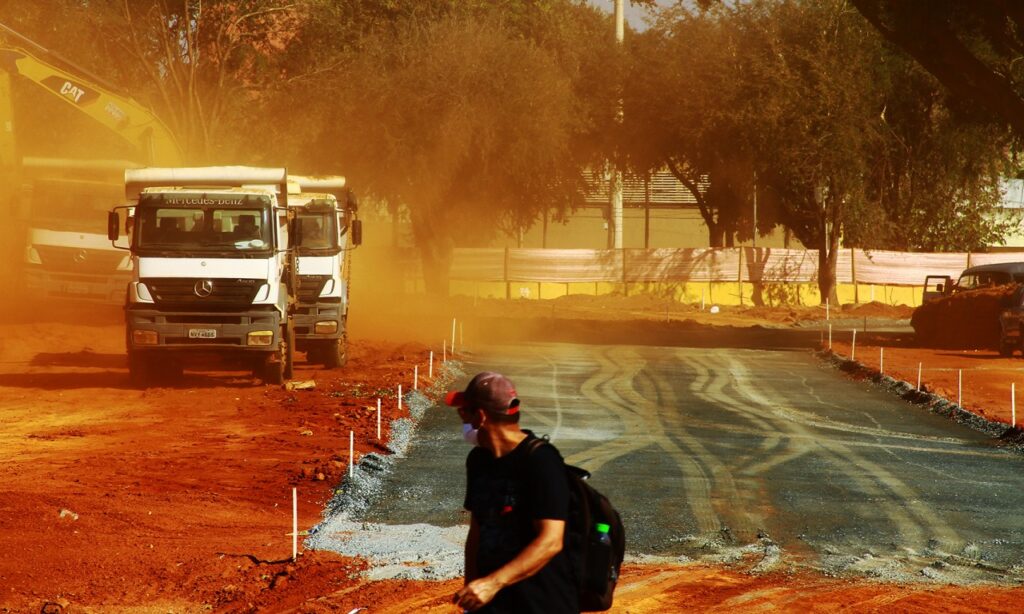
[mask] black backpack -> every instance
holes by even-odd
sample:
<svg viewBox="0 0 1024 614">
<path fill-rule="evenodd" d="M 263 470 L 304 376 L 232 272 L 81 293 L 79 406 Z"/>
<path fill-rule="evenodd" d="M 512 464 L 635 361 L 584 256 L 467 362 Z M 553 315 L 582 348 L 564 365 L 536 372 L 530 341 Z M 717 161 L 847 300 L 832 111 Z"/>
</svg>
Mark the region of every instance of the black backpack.
<svg viewBox="0 0 1024 614">
<path fill-rule="evenodd" d="M 591 486 L 586 480 L 591 476 L 586 470 L 563 463 L 570 492 L 569 517 L 567 523 L 566 550 L 577 580 L 580 610 L 584 612 L 605 611 L 611 608 L 613 597 L 625 551 L 625 532 L 620 516 L 607 498 Z M 608 525 L 610 544 L 600 543 L 597 528 L 598 524 Z M 529 444 L 528 453 L 547 443 L 546 438 L 533 438 Z"/>
</svg>

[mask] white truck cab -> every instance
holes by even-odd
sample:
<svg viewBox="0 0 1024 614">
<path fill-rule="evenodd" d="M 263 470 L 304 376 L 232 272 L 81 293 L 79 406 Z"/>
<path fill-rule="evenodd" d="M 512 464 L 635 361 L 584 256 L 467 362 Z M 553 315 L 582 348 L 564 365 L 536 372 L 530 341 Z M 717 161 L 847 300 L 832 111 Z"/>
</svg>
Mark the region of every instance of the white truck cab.
<svg viewBox="0 0 1024 614">
<path fill-rule="evenodd" d="M 60 159 L 24 158 L 22 171 L 25 182 L 20 196 L 21 212 L 26 228 L 23 262 L 25 289 L 28 296 L 46 301 L 65 300 L 118 304 L 123 301 L 125 288 L 131 276 L 131 259 L 128 253 L 111 246 L 104 233 L 103 213 L 109 210 L 112 202 L 121 202 L 123 192 L 122 179 L 124 171 L 132 163 L 113 161 L 83 161 Z"/>
<path fill-rule="evenodd" d="M 180 373 L 182 369 L 214 357 L 243 365 L 268 383 L 279 384 L 291 375 L 294 349 L 293 298 L 294 253 L 288 237 L 294 214 L 287 209 L 286 170 L 243 167 L 207 167 L 199 168 L 149 168 L 125 171 L 126 197 L 135 204 L 124 219 L 133 265 L 133 276 L 126 293 L 126 343 L 132 380 L 144 384 L 152 375 Z M 108 218 L 108 238 L 117 246 L 123 217 L 115 209 Z"/>
<path fill-rule="evenodd" d="M 289 207 L 295 210 L 300 231 L 297 243 L 297 298 L 294 313 L 297 350 L 307 352 L 308 361 L 321 363 L 329 368 L 344 366 L 347 354 L 347 328 L 349 275 L 348 251 L 362 242 L 361 222 L 357 218 L 357 202 L 346 186 L 345 178 L 340 176 L 314 177 L 291 175 L 289 179 Z"/>
</svg>

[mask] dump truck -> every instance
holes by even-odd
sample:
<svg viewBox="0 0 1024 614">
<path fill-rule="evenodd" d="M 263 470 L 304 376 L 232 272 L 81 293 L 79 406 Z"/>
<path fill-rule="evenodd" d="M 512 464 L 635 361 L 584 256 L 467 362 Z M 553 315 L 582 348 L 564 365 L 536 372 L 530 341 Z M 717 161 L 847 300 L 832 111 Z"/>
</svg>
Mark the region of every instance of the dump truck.
<svg viewBox="0 0 1024 614">
<path fill-rule="evenodd" d="M 124 170 L 149 165 L 181 166 L 183 155 L 172 132 L 152 111 L 110 83 L 0 23 L 0 139 L 0 173 L 20 219 L 25 236 L 23 264 L 24 283 L 29 295 L 41 298 L 87 300 L 120 303 L 131 274 L 123 254 L 113 249 L 104 237 L 103 214 L 113 202 L 118 202 Z M 17 145 L 18 125 L 11 100 L 13 86 L 23 84 L 35 88 L 72 107 L 91 122 L 101 126 L 129 147 L 129 160 L 83 160 L 24 156 Z"/>
<path fill-rule="evenodd" d="M 290 175 L 288 205 L 295 210 L 301 238 L 297 242 L 297 293 L 294 313 L 296 350 L 306 352 L 308 361 L 332 368 L 343 366 L 347 360 L 347 322 L 350 272 L 349 250 L 362 243 L 361 221 L 357 217 L 358 207 L 356 198 L 347 187 L 344 176 L 313 176 Z"/>
<path fill-rule="evenodd" d="M 927 276 L 922 305 L 914 311 L 911 320 L 918 341 L 926 346 L 965 349 L 997 349 L 1002 355 L 1009 355 L 1020 348 L 1019 321 L 1020 301 L 1014 298 L 1019 286 L 1024 280 L 1024 262 L 1005 262 L 970 267 L 964 270 L 954 284 L 950 276 Z"/>
<path fill-rule="evenodd" d="M 295 250 L 291 242 L 292 234 L 301 234 L 288 207 L 287 171 L 283 168 L 203 167 L 195 168 L 146 168 L 125 170 L 125 198 L 132 204 L 115 207 L 108 215 L 108 238 L 115 247 L 129 250 L 134 265 L 125 300 L 126 342 L 130 377 L 142 386 L 156 377 L 178 376 L 184 368 L 206 367 L 211 359 L 250 370 L 268 384 L 280 384 L 292 376 L 295 341 L 294 311 L 296 282 Z"/>
</svg>

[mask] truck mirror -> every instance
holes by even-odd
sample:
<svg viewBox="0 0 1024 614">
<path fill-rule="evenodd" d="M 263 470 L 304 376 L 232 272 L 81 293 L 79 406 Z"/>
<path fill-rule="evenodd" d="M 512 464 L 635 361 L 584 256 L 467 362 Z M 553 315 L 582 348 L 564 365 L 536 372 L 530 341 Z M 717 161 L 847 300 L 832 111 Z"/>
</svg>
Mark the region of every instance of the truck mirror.
<svg viewBox="0 0 1024 614">
<path fill-rule="evenodd" d="M 358 211 L 358 200 L 354 193 L 350 189 L 346 195 L 346 207 L 350 212 L 354 212 Z"/>
<path fill-rule="evenodd" d="M 941 283 L 937 283 L 935 287 L 935 291 L 940 293 L 944 292 L 944 284 Z"/>
<path fill-rule="evenodd" d="M 351 221 L 352 241 L 353 245 L 357 246 L 361 245 L 362 241 L 362 229 L 361 220 L 357 219 Z"/>
<path fill-rule="evenodd" d="M 108 221 L 107 225 L 108 239 L 113 242 L 119 238 L 119 229 L 120 223 L 119 214 L 115 211 L 108 212 Z"/>
<path fill-rule="evenodd" d="M 302 231 L 303 227 L 300 217 L 296 216 L 291 219 L 289 227 L 290 241 L 290 247 L 296 247 L 302 245 L 303 236 Z"/>
</svg>

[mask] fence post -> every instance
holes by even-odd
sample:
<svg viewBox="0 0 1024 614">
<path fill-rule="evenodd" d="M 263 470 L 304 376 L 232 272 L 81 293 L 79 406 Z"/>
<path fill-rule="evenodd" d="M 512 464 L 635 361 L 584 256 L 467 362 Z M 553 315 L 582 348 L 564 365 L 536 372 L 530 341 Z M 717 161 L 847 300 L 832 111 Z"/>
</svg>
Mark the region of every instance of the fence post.
<svg viewBox="0 0 1024 614">
<path fill-rule="evenodd" d="M 859 288 L 856 274 L 855 255 L 855 248 L 851 247 L 850 249 L 851 253 L 851 279 L 854 286 L 854 292 L 855 304 L 859 304 Z"/>
<path fill-rule="evenodd" d="M 506 286 L 506 300 L 511 299 L 511 288 L 509 276 L 510 262 L 510 251 L 507 245 L 504 252 L 504 271 L 503 275 Z"/>
<path fill-rule="evenodd" d="M 739 292 L 739 302 L 740 306 L 744 306 L 743 287 L 743 283 L 742 279 L 743 275 L 743 248 L 739 246 L 738 251 L 738 263 L 739 261 L 738 270 L 738 279 L 737 277 Z"/>
</svg>

